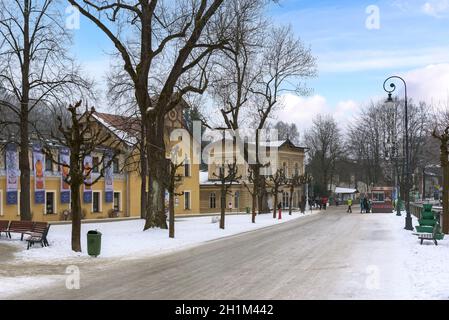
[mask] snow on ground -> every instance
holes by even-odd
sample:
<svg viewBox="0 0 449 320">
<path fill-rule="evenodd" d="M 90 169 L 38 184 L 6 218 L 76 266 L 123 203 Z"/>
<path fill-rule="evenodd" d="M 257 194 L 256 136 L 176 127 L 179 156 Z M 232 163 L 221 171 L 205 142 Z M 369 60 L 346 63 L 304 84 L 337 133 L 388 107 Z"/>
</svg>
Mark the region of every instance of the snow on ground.
<svg viewBox="0 0 449 320">
<path fill-rule="evenodd" d="M 449 299 L 449 274 L 448 270 L 449 264 L 449 235 L 445 236 L 444 240 L 438 241 L 438 246 L 434 245 L 433 241 L 424 241 L 422 246 L 416 235 L 404 230 L 401 234 L 402 241 L 407 254 L 401 255 L 405 257 L 405 265 L 411 276 L 413 285 L 414 298 L 419 299 Z M 403 215 L 402 219 L 399 219 L 399 225 L 403 227 L 404 223 Z M 415 217 L 413 221 L 413 226 L 420 225 Z"/>
<path fill-rule="evenodd" d="M 433 241 L 425 241 L 422 246 L 417 236 L 413 232 L 405 230 L 405 211 L 400 218 L 394 214 L 372 214 L 359 216 L 365 221 L 359 228 L 360 236 L 353 243 L 353 250 L 348 258 L 349 272 L 337 286 L 345 298 L 354 299 L 449 299 L 449 274 L 447 270 L 449 266 L 449 242 L 447 234 L 444 240 L 438 241 L 438 246 L 434 245 Z M 417 219 L 413 216 L 413 226 L 419 225 Z"/>
<path fill-rule="evenodd" d="M 82 253 L 74 253 L 71 249 L 71 225 L 55 225 L 51 226 L 48 236 L 50 247 L 42 248 L 38 245 L 26 251 L 26 242 L 20 242 L 17 236 L 12 243 L 21 249 L 15 254 L 16 262 L 46 262 L 72 260 L 77 261 L 91 259 L 87 254 L 87 239 L 86 235 L 89 230 L 99 230 L 102 234 L 102 244 L 101 255 L 97 258 L 135 258 L 165 253 L 196 245 L 208 241 L 281 223 L 306 216 L 295 211 L 291 217 L 287 212 L 283 212 L 282 220 L 273 219 L 271 214 L 257 215 L 255 224 L 251 224 L 251 215 L 232 215 L 226 216 L 226 230 L 219 229 L 218 223 L 212 223 L 212 217 L 177 218 L 175 225 L 175 239 L 169 239 L 167 230 L 156 229 L 143 232 L 144 220 L 138 220 L 88 224 L 83 224 L 81 233 Z"/>
<path fill-rule="evenodd" d="M 15 293 L 19 293 L 28 290 L 38 289 L 45 286 L 49 286 L 59 280 L 64 279 L 63 276 L 39 276 L 36 275 L 32 276 L 6 277 L 0 277 L 1 288 L 0 289 L 0 299 L 5 299 L 10 295 Z"/>
</svg>

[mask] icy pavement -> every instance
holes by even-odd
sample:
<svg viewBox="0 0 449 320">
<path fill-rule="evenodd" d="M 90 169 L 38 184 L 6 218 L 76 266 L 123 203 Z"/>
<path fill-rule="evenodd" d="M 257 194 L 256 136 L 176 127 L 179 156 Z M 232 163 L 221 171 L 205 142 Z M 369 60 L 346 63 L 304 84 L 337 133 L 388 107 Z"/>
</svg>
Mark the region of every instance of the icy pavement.
<svg viewBox="0 0 449 320">
<path fill-rule="evenodd" d="M 364 221 L 355 232 L 360 235 L 352 244 L 353 250 L 348 258 L 349 268 L 344 270 L 344 274 L 339 276 L 341 280 L 336 286 L 340 298 L 357 299 L 449 299 L 449 275 L 447 271 L 449 264 L 449 243 L 447 239 L 440 241 L 438 246 L 434 245 L 432 241 L 426 242 L 421 246 L 419 241 L 413 233 L 404 229 L 405 221 L 405 214 L 401 217 L 391 214 L 365 214 L 359 216 Z M 413 219 L 414 226 L 419 224 Z"/>
<path fill-rule="evenodd" d="M 9 266 L 10 273 L 6 288 L 10 292 L 0 292 L 0 297 L 9 296 L 15 299 L 155 299 L 388 299 L 449 299 L 449 277 L 446 269 L 449 264 L 449 240 L 440 241 L 438 248 L 428 241 L 421 246 L 416 236 L 404 229 L 404 216 L 398 217 L 393 214 L 348 214 L 340 207 L 299 219 L 303 215 L 285 216 L 285 222 L 275 228 L 265 228 L 255 232 L 244 232 L 253 229 L 280 223 L 269 215 L 258 216 L 256 227 L 248 221 L 248 216 L 228 217 L 228 228 L 224 231 L 218 230 L 218 224 L 211 224 L 211 218 L 180 219 L 177 224 L 177 240 L 168 240 L 166 231 L 156 230 L 141 232 L 139 221 L 130 221 L 97 226 L 105 235 L 104 255 L 97 259 L 86 257 L 85 253 L 75 259 L 65 245 L 55 245 L 43 250 L 38 248 L 20 252 L 17 264 Z M 64 268 L 74 262 L 80 269 L 82 276 L 82 290 L 69 290 L 65 289 Z M 52 241 L 69 239 L 61 225 L 53 235 Z M 232 234 L 240 234 L 223 241 L 212 241 Z M 13 276 L 17 277 L 17 288 L 12 284 Z M 30 281 L 30 290 L 23 289 L 28 281 Z M 96 226 L 87 224 L 85 231 Z M 217 282 L 217 273 L 222 280 Z M 50 259 L 47 265 L 42 261 Z M 44 281 L 54 281 L 53 285 Z"/>
<path fill-rule="evenodd" d="M 226 230 L 221 230 L 218 223 L 212 223 L 212 217 L 177 218 L 175 225 L 175 239 L 169 239 L 167 230 L 154 229 L 143 232 L 144 220 L 138 220 L 88 224 L 82 224 L 81 238 L 83 253 L 76 253 L 71 250 L 71 225 L 52 225 L 48 236 L 50 247 L 42 248 L 38 245 L 26 251 L 26 244 L 17 240 L 13 243 L 22 249 L 15 255 L 16 261 L 37 262 L 45 262 L 70 260 L 77 261 L 85 259 L 92 260 L 87 254 L 87 230 L 99 230 L 102 234 L 102 242 L 101 255 L 96 259 L 109 258 L 134 258 L 165 253 L 199 244 L 208 241 L 289 221 L 307 216 L 310 212 L 305 215 L 295 211 L 290 217 L 287 212 L 283 212 L 281 220 L 273 219 L 271 214 L 257 215 L 255 224 L 251 224 L 251 215 L 234 215 L 226 216 Z"/>
</svg>

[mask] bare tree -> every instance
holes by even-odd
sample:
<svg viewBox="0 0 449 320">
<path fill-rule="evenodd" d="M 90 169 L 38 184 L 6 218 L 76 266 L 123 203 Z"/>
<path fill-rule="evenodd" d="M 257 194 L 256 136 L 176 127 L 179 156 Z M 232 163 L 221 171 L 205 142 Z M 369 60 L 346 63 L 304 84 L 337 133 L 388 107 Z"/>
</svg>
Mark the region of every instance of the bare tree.
<svg viewBox="0 0 449 320">
<path fill-rule="evenodd" d="M 235 159 L 234 162 L 225 164 L 224 161 L 219 169 L 219 174 L 212 174 L 219 180 L 221 199 L 220 222 L 220 229 L 225 229 L 225 220 L 226 200 L 228 191 L 232 186 L 233 183 L 238 183 L 242 176 L 238 174 L 238 168 Z"/>
<path fill-rule="evenodd" d="M 273 208 L 273 217 L 275 220 L 277 216 L 278 194 L 282 192 L 281 187 L 285 184 L 286 180 L 285 171 L 281 168 L 277 169 L 275 173 L 269 177 L 269 184 L 271 187 L 271 193 L 274 197 Z"/>
<path fill-rule="evenodd" d="M 336 122 L 332 116 L 317 115 L 313 121 L 313 125 L 305 134 L 305 143 L 309 150 L 309 166 L 312 174 L 317 181 L 318 192 L 327 195 L 328 191 L 328 185 L 332 178 L 336 161 L 342 156 L 344 151 L 343 146 L 343 138 Z"/>
<path fill-rule="evenodd" d="M 71 197 L 72 227 L 72 250 L 76 252 L 81 252 L 81 244 L 80 240 L 82 211 L 81 208 L 81 194 L 80 190 L 82 185 L 91 186 L 97 183 L 100 179 L 104 177 L 105 171 L 110 167 L 120 152 L 119 148 L 121 141 L 114 138 L 109 132 L 97 129 L 96 122 L 93 117 L 94 109 L 86 110 L 80 117 L 81 100 L 74 105 L 68 107 L 70 118 L 68 123 L 58 116 L 58 131 L 51 134 L 50 140 L 42 139 L 48 142 L 43 146 L 43 151 L 48 159 L 60 166 L 62 169 L 66 168 L 70 171 L 65 181 L 70 185 Z M 58 146 L 67 148 L 70 153 L 70 163 L 68 164 L 60 161 L 52 151 L 54 146 L 55 141 Z M 86 166 L 85 159 L 94 152 L 103 152 L 103 155 L 97 163 L 92 163 Z M 88 179 L 93 171 L 98 171 L 99 173 L 95 179 Z"/>
<path fill-rule="evenodd" d="M 440 133 L 436 128 L 433 133 L 433 137 L 439 140 L 440 144 L 440 158 L 441 166 L 443 170 L 443 233 L 448 234 L 449 232 L 449 125 Z"/>
<path fill-rule="evenodd" d="M 301 89 L 300 80 L 315 76 L 316 70 L 315 60 L 310 50 L 304 46 L 302 42 L 293 35 L 290 27 L 273 27 L 257 14 L 264 3 L 259 3 L 258 11 L 250 10 L 245 15 L 243 10 L 236 10 L 236 23 L 232 28 L 234 37 L 230 44 L 232 48 L 218 63 L 219 67 L 217 74 L 220 80 L 214 83 L 214 93 L 222 107 L 221 111 L 225 128 L 235 130 L 237 141 L 241 142 L 241 138 L 236 130 L 242 128 L 245 120 L 252 119 L 249 127 L 256 128 L 255 147 L 255 152 L 250 152 L 246 143 L 242 151 L 245 161 L 250 163 L 249 174 L 253 187 L 251 192 L 254 212 L 257 204 L 260 213 L 263 206 L 262 188 L 264 184 L 264 179 L 261 175 L 261 168 L 266 167 L 268 163 L 261 163 L 259 157 L 260 131 L 266 128 L 267 122 L 272 114 L 276 107 L 282 107 L 280 100 L 282 94 L 288 91 L 300 94 L 305 93 Z M 248 6 L 257 4 L 257 2 L 244 2 Z M 296 84 L 291 86 L 291 82 Z"/>
<path fill-rule="evenodd" d="M 166 187 L 169 194 L 169 237 L 174 239 L 175 235 L 175 197 L 184 195 L 184 192 L 175 192 L 183 180 L 183 176 L 177 171 L 184 166 L 184 161 L 178 161 L 178 150 L 180 150 L 176 147 L 172 149 L 171 155 L 171 159 L 169 162 L 169 177 L 168 182 Z"/>
<path fill-rule="evenodd" d="M 90 89 L 90 83 L 82 79 L 78 73 L 79 68 L 66 52 L 71 40 L 68 32 L 64 25 L 64 20 L 59 11 L 57 0 L 0 0 L 0 84 L 14 99 L 14 103 L 0 104 L 1 108 L 7 108 L 14 116 L 8 125 L 15 127 L 14 131 L 18 131 L 20 181 L 21 191 L 20 196 L 21 220 L 31 220 L 30 197 L 30 172 L 29 153 L 30 131 L 30 114 L 34 109 L 62 105 L 65 99 L 82 94 L 83 89 Z"/>
<path fill-rule="evenodd" d="M 280 140 L 289 140 L 295 145 L 299 144 L 300 135 L 298 130 L 296 124 L 291 123 L 291 124 L 281 121 L 279 121 L 274 125 L 274 129 L 278 130 L 278 136 Z"/>
<path fill-rule="evenodd" d="M 175 3 L 153 0 L 135 0 L 131 1 L 111 0 L 107 1 L 93 0 L 67 0 L 87 18 L 97 26 L 114 44 L 123 66 L 124 76 L 131 85 L 142 123 L 143 133 L 145 137 L 146 153 L 141 160 L 146 162 L 147 170 L 142 170 L 142 174 L 149 174 L 149 192 L 146 207 L 146 219 L 145 230 L 154 227 L 167 228 L 164 204 L 164 182 L 167 170 L 165 158 L 164 127 L 165 115 L 179 104 L 185 95 L 192 93 L 200 94 L 204 92 L 208 83 L 207 77 L 208 71 L 206 67 L 210 56 L 214 51 L 224 46 L 226 41 L 220 32 L 208 32 L 218 25 L 227 23 L 226 19 L 212 19 L 219 10 L 224 0 L 182 0 Z"/>
</svg>

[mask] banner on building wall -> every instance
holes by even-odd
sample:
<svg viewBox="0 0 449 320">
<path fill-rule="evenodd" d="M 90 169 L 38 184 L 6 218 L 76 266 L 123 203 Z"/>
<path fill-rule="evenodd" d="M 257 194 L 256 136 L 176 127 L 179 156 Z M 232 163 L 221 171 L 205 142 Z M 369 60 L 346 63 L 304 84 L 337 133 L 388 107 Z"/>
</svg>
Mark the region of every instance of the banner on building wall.
<svg viewBox="0 0 449 320">
<path fill-rule="evenodd" d="M 45 160 L 44 155 L 41 150 L 41 145 L 33 145 L 33 161 L 35 189 L 35 204 L 45 204 Z"/>
<path fill-rule="evenodd" d="M 108 203 L 113 203 L 113 174 L 112 157 L 110 153 L 106 153 L 104 157 L 104 163 L 105 167 L 104 172 L 105 192 L 105 202 Z"/>
<path fill-rule="evenodd" d="M 12 144 L 8 144 L 6 147 L 5 162 L 6 160 L 6 178 L 7 176 L 6 187 L 7 205 L 18 205 L 18 184 L 20 173 L 18 167 L 18 154 L 16 145 Z"/>
<path fill-rule="evenodd" d="M 92 203 L 92 185 L 91 187 L 92 179 L 92 170 L 93 166 L 92 161 L 92 156 L 86 156 L 84 159 L 84 186 L 83 199 L 84 203 Z"/>
<path fill-rule="evenodd" d="M 61 149 L 60 152 L 60 156 L 61 170 L 60 168 L 61 176 L 61 188 L 60 192 L 61 196 L 61 200 L 60 198 L 62 204 L 66 204 L 70 203 L 70 185 L 66 182 L 69 176 L 69 172 L 70 170 L 69 166 L 70 162 L 70 154 L 68 149 Z"/>
</svg>

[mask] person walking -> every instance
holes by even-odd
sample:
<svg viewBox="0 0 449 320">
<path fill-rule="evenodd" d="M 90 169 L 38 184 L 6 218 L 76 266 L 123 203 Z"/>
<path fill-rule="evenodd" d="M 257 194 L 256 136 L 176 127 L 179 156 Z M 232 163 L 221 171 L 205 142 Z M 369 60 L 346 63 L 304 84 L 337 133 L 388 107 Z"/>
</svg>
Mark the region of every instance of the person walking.
<svg viewBox="0 0 449 320">
<path fill-rule="evenodd" d="M 352 213 L 352 200 L 351 198 L 347 200 L 348 207 L 347 212 L 350 213 Z"/>
<path fill-rule="evenodd" d="M 362 214 L 364 210 L 364 202 L 365 198 L 362 198 L 360 201 L 360 213 Z"/>
<path fill-rule="evenodd" d="M 364 209 L 365 213 L 369 213 L 370 211 L 370 205 L 367 198 L 365 197 L 363 202 L 364 206 Z"/>
<path fill-rule="evenodd" d="M 282 218 L 282 204 L 280 201 L 278 204 L 278 219 L 281 220 Z"/>
</svg>

